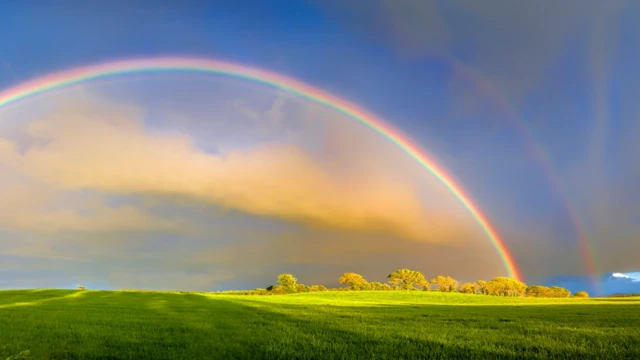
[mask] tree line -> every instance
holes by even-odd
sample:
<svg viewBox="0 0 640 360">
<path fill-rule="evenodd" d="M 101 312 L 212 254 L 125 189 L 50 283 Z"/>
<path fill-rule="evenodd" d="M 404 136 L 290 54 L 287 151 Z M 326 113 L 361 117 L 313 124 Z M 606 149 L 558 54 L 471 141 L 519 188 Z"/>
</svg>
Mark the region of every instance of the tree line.
<svg viewBox="0 0 640 360">
<path fill-rule="evenodd" d="M 402 290 L 409 291 L 413 290 L 451 292 L 499 296 L 522 297 L 568 298 L 572 296 L 569 290 L 558 286 L 548 287 L 540 285 L 528 285 L 516 279 L 507 277 L 497 277 L 488 281 L 480 280 L 473 282 L 460 283 L 452 277 L 439 275 L 427 281 L 423 274 L 418 271 L 407 269 L 398 269 L 387 276 L 388 283 L 368 282 L 362 275 L 352 272 L 346 272 L 338 279 L 340 284 L 346 285 L 346 287 L 329 289 L 322 285 L 316 285 L 310 286 L 298 283 L 296 278 L 291 274 L 280 274 L 277 279 L 277 284 L 264 288 L 240 291 L 225 291 L 216 293 L 247 295 L 274 295 L 309 292 L 332 291 L 365 291 L 370 290 L 383 291 Z M 580 291 L 573 294 L 573 297 L 589 297 L 588 292 Z"/>
</svg>

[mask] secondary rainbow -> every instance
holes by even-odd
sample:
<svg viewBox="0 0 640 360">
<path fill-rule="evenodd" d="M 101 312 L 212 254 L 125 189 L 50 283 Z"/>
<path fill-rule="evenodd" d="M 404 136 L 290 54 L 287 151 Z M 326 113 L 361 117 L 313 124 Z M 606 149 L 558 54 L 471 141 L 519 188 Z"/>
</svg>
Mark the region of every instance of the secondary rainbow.
<svg viewBox="0 0 640 360">
<path fill-rule="evenodd" d="M 464 63 L 447 54 L 440 54 L 459 75 L 463 76 L 476 86 L 481 92 L 493 98 L 497 106 L 512 123 L 519 137 L 523 140 L 523 144 L 527 151 L 538 165 L 550 186 L 554 196 L 558 199 L 563 206 L 573 226 L 579 246 L 580 253 L 592 286 L 597 296 L 603 293 L 602 285 L 599 279 L 599 270 L 596 265 L 595 254 L 590 243 L 586 228 L 577 210 L 569 200 L 560 183 L 545 149 L 535 140 L 525 122 L 519 114 L 517 109 L 504 94 L 497 90 L 490 80 Z"/>
<path fill-rule="evenodd" d="M 400 132 L 376 116 L 348 101 L 296 80 L 279 74 L 252 67 L 211 59 L 175 57 L 156 58 L 123 60 L 76 68 L 51 74 L 19 84 L 0 93 L 0 108 L 27 98 L 40 94 L 87 81 L 109 77 L 140 73 L 167 72 L 196 72 L 216 74 L 252 81 L 287 91 L 340 112 L 361 123 L 393 143 L 416 161 L 440 181 L 468 210 L 484 231 L 502 261 L 508 276 L 523 280 L 513 257 L 496 231 L 479 208 L 453 178 L 427 154 Z"/>
</svg>

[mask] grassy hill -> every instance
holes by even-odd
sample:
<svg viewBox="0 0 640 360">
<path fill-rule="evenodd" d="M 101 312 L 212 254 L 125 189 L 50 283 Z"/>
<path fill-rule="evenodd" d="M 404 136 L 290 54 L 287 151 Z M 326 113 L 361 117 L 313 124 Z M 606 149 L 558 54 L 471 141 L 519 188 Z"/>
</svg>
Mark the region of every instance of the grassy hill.
<svg viewBox="0 0 640 360">
<path fill-rule="evenodd" d="M 30 291 L 0 291 L 0 359 L 29 349 L 32 359 L 138 359 L 273 358 L 293 359 L 330 358 L 396 359 L 400 358 L 519 359 L 640 359 L 640 298 L 544 299 L 504 298 L 490 296 L 425 292 L 330 292 L 256 297 L 164 292 L 34 290 Z"/>
</svg>

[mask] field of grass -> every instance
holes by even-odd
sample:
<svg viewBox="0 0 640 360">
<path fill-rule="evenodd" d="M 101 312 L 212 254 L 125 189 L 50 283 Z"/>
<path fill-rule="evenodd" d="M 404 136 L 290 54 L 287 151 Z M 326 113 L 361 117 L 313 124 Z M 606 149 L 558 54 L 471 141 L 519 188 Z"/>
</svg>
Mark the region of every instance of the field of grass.
<svg viewBox="0 0 640 360">
<path fill-rule="evenodd" d="M 35 290 L 31 291 L 0 291 L 0 345 L 6 346 L 2 359 L 28 349 L 32 359 L 255 359 L 259 358 L 304 359 L 320 358 L 327 359 L 419 359 L 548 359 L 640 359 L 640 298 L 546 299 L 503 298 L 489 296 L 427 292 L 337 292 L 307 293 L 278 296 L 239 296 L 186 293 Z"/>
</svg>

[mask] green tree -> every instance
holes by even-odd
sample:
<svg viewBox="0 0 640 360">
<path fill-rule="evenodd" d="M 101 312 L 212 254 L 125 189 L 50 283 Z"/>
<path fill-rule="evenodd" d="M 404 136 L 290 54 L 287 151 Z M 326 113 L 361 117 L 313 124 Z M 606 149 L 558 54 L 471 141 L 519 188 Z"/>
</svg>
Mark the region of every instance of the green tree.
<svg viewBox="0 0 640 360">
<path fill-rule="evenodd" d="M 578 291 L 580 292 L 575 292 L 573 295 L 574 297 L 587 298 L 589 297 L 589 294 L 585 291 Z"/>
<path fill-rule="evenodd" d="M 339 279 L 339 283 L 348 285 L 351 290 L 360 290 L 367 282 L 362 275 L 355 273 L 351 272 L 347 272 L 342 275 Z"/>
<path fill-rule="evenodd" d="M 416 285 L 420 286 L 424 286 L 427 282 L 423 274 L 420 273 L 420 272 L 408 269 L 399 269 L 388 275 L 389 283 L 403 290 L 415 290 Z"/>
<path fill-rule="evenodd" d="M 285 291 L 290 292 L 296 292 L 297 280 L 293 275 L 284 273 L 286 274 L 280 274 L 277 279 L 277 282 L 283 287 Z"/>
</svg>

